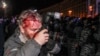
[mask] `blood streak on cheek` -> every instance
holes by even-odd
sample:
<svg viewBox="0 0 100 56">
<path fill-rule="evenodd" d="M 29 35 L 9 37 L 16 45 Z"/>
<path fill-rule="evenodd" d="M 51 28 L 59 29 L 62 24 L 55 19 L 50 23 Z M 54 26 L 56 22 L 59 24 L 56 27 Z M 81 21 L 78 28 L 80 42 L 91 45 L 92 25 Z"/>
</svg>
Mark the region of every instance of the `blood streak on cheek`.
<svg viewBox="0 0 100 56">
<path fill-rule="evenodd" d="M 30 21 L 26 19 L 24 19 L 23 22 L 24 24 L 24 28 L 26 28 L 30 26 Z"/>
</svg>

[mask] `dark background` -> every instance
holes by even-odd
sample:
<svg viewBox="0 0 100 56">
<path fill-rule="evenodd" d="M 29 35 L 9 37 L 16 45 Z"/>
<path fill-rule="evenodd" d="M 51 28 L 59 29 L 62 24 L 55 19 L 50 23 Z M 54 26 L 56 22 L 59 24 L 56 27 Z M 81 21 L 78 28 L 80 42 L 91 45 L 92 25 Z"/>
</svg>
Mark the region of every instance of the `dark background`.
<svg viewBox="0 0 100 56">
<path fill-rule="evenodd" d="M 22 11 L 29 8 L 34 8 L 38 10 L 45 8 L 60 2 L 64 0 L 12 0 L 10 1 L 12 6 L 12 10 L 13 14 L 18 14 Z"/>
</svg>

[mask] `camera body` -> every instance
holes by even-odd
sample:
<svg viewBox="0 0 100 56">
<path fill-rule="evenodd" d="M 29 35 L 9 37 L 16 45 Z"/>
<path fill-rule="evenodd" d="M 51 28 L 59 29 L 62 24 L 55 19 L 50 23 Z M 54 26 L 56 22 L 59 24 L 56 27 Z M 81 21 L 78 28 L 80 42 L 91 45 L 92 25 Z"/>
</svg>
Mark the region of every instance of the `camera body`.
<svg viewBox="0 0 100 56">
<path fill-rule="evenodd" d="M 59 12 L 46 12 L 48 13 L 44 14 L 43 19 L 43 25 L 47 27 L 49 31 L 56 32 L 60 31 L 61 24 L 60 26 L 61 23 L 60 22 L 61 17 Z"/>
</svg>

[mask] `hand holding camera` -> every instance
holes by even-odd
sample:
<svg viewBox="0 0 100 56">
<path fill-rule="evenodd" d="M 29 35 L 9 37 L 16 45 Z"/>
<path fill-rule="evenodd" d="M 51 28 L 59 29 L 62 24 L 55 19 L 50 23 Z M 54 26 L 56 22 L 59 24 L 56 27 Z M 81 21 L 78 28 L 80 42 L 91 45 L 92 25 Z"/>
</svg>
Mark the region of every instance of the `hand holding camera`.
<svg viewBox="0 0 100 56">
<path fill-rule="evenodd" d="M 47 32 L 49 31 L 46 29 L 44 29 L 42 30 L 35 35 L 34 39 L 38 44 L 42 45 L 46 43 L 47 41 L 48 43 L 49 35 Z"/>
</svg>

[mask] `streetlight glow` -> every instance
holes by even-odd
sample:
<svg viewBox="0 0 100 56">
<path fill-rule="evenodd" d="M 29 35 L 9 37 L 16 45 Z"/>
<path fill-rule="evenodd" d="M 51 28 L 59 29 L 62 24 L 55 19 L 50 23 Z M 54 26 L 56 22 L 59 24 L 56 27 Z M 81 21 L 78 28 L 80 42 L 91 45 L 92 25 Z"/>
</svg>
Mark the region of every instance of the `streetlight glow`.
<svg viewBox="0 0 100 56">
<path fill-rule="evenodd" d="M 69 10 L 68 13 L 70 17 L 72 13 L 72 10 Z"/>
<path fill-rule="evenodd" d="M 2 2 L 3 8 L 6 8 L 7 6 L 8 5 L 4 2 Z"/>
<path fill-rule="evenodd" d="M 89 11 L 92 11 L 93 10 L 93 6 L 90 5 L 89 7 Z"/>
<path fill-rule="evenodd" d="M 4 17 L 6 17 L 7 11 L 7 3 L 4 1 L 2 1 L 2 6 L 4 13 Z"/>
</svg>

